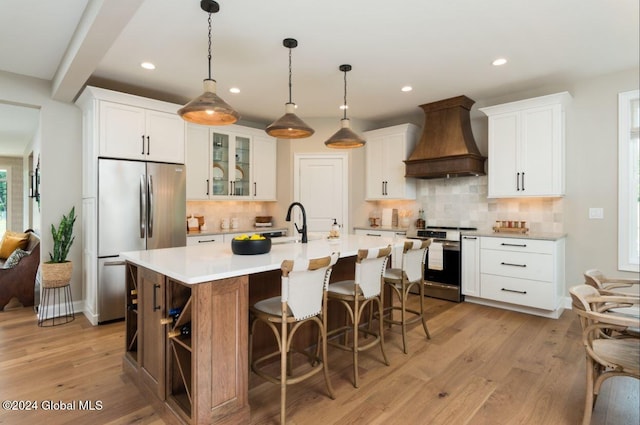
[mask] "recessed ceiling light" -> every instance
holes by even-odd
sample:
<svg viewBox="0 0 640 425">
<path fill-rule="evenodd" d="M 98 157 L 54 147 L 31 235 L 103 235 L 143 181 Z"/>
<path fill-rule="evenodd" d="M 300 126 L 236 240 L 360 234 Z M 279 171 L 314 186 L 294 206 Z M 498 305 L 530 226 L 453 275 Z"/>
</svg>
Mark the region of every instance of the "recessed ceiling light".
<svg viewBox="0 0 640 425">
<path fill-rule="evenodd" d="M 503 65 L 507 63 L 507 60 L 504 58 L 497 58 L 499 59 L 495 59 L 492 63 L 493 66 L 499 66 Z"/>
<path fill-rule="evenodd" d="M 149 62 L 142 62 L 140 66 L 145 69 L 149 70 L 153 70 L 156 68 L 154 64 Z"/>
<path fill-rule="evenodd" d="M 240 89 L 235 87 L 233 87 L 229 89 L 230 92 L 235 94 L 240 93 Z"/>
<path fill-rule="evenodd" d="M 412 87 L 410 86 L 403 86 L 401 89 L 401 91 L 406 92 L 412 91 Z"/>
</svg>

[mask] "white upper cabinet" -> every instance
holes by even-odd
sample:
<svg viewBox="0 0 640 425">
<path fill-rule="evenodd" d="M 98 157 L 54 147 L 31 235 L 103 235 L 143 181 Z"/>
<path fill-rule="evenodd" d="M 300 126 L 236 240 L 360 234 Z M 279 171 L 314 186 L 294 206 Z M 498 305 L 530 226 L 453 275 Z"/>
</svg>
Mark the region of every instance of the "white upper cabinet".
<svg viewBox="0 0 640 425">
<path fill-rule="evenodd" d="M 564 107 L 570 99 L 568 91 L 556 94 L 479 109 L 489 117 L 488 198 L 533 197 L 557 197 L 565 195 L 565 170 Z"/>
<path fill-rule="evenodd" d="M 86 111 L 91 110 L 93 134 L 88 135 L 93 143 L 97 143 L 97 156 L 102 157 L 174 163 L 184 164 L 185 154 L 185 122 L 176 114 L 181 105 L 174 104 L 93 87 L 87 87 L 77 103 Z"/>
<path fill-rule="evenodd" d="M 253 138 L 252 153 L 252 172 L 253 170 L 251 191 L 253 200 L 276 200 L 276 184 L 277 140 L 271 137 L 265 136 L 257 136 Z"/>
<path fill-rule="evenodd" d="M 405 124 L 366 132 L 364 134 L 367 142 L 365 146 L 366 164 L 366 200 L 399 199 L 416 199 L 416 184 L 414 178 L 405 178 L 405 161 L 411 154 L 419 137 L 419 128 L 412 124 Z"/>
<path fill-rule="evenodd" d="M 187 199 L 192 200 L 225 199 L 248 200 L 276 200 L 276 140 L 260 134 L 260 130 L 234 125 L 222 127 L 209 127 L 192 124 L 187 124 Z"/>
</svg>

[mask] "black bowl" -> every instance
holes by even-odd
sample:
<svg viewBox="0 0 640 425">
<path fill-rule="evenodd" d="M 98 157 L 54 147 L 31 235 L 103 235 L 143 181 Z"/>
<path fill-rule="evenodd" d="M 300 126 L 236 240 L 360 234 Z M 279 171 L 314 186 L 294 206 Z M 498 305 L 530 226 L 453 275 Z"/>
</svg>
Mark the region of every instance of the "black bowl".
<svg viewBox="0 0 640 425">
<path fill-rule="evenodd" d="M 232 252 L 238 255 L 254 255 L 267 253 L 270 251 L 272 242 L 270 238 L 264 238 L 266 239 L 252 240 L 239 240 L 233 239 L 231 244 Z"/>
</svg>

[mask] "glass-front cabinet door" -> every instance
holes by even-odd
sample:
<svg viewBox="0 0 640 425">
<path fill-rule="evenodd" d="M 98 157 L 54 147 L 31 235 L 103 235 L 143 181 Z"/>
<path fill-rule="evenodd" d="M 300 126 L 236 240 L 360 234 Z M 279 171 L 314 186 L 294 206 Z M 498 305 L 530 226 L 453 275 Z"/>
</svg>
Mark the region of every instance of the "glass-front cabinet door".
<svg viewBox="0 0 640 425">
<path fill-rule="evenodd" d="M 212 147 L 211 151 L 212 155 L 212 172 L 211 176 L 212 180 L 212 187 L 211 194 L 214 196 L 228 196 L 230 193 L 230 187 L 229 183 L 230 179 L 230 173 L 229 172 L 233 162 L 229 156 L 230 148 L 230 137 L 228 134 L 216 133 L 214 131 L 212 139 Z"/>
<path fill-rule="evenodd" d="M 249 137 L 232 134 L 228 134 L 213 132 L 211 153 L 213 157 L 212 182 L 212 195 L 215 197 L 251 197 L 250 182 L 251 171 L 250 167 L 251 161 L 251 138 Z"/>
<path fill-rule="evenodd" d="M 250 150 L 250 138 L 241 136 L 235 136 L 235 162 L 234 179 L 232 183 L 232 196 L 251 196 L 250 183 L 250 158 L 251 151 Z"/>
</svg>

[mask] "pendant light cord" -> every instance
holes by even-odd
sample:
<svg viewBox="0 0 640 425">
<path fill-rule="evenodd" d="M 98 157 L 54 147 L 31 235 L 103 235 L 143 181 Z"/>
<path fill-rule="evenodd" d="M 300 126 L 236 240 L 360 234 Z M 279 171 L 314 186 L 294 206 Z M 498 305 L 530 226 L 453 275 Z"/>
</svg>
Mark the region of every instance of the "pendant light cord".
<svg viewBox="0 0 640 425">
<path fill-rule="evenodd" d="M 211 52 L 212 48 L 211 34 L 212 28 L 211 21 L 212 23 L 211 17 L 212 13 L 210 12 L 209 11 L 208 22 L 208 79 L 211 80 L 211 68 L 212 56 Z"/>
<path fill-rule="evenodd" d="M 292 103 L 292 48 L 289 48 L 289 103 Z"/>
<path fill-rule="evenodd" d="M 344 102 L 343 115 L 343 119 L 347 119 L 347 71 L 344 71 Z"/>
</svg>

